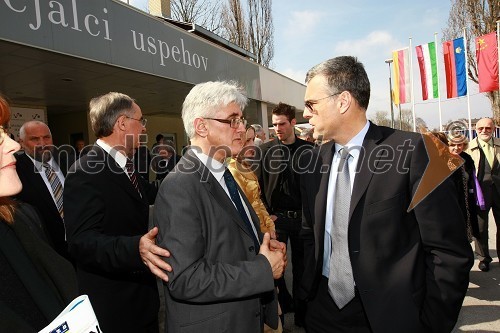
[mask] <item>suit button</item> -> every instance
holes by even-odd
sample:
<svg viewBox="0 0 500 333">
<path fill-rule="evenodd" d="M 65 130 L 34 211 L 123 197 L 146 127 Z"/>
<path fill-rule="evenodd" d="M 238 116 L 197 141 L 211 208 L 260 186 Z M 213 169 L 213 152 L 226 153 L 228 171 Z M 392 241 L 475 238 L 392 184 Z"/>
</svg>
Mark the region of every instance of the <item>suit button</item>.
<svg viewBox="0 0 500 333">
<path fill-rule="evenodd" d="M 254 252 L 255 250 L 254 246 L 250 246 L 249 248 L 249 252 Z"/>
</svg>

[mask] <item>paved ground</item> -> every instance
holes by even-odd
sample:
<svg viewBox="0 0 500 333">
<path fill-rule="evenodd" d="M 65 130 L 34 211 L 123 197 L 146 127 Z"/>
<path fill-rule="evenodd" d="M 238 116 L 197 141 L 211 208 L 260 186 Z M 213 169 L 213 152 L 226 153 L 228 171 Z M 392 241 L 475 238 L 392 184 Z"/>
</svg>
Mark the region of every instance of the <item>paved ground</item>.
<svg viewBox="0 0 500 333">
<path fill-rule="evenodd" d="M 500 332 L 500 266 L 495 248 L 495 241 L 496 227 L 491 213 L 489 226 L 490 240 L 490 254 L 493 258 L 493 262 L 490 266 L 490 272 L 482 272 L 477 268 L 478 260 L 476 260 L 470 274 L 470 282 L 468 291 L 463 306 L 453 333 L 464 332 L 474 332 L 478 333 L 495 332 Z M 293 313 L 285 315 L 285 332 L 302 333 L 306 331 L 294 325 L 293 317 Z M 290 266 L 285 275 L 288 286 L 291 286 Z M 291 267 L 291 261 L 289 258 L 289 264 Z"/>
</svg>

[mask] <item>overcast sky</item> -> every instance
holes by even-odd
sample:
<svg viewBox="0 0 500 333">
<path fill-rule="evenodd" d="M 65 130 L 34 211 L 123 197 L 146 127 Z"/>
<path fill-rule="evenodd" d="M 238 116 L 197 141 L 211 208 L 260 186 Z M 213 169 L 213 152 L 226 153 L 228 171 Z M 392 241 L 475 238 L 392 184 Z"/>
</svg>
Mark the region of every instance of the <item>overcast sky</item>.
<svg viewBox="0 0 500 333">
<path fill-rule="evenodd" d="M 449 121 L 468 117 L 467 97 L 445 99 L 446 94 L 442 48 L 442 30 L 446 27 L 451 1 L 447 0 L 375 0 L 316 0 L 312 1 L 296 0 L 273 0 L 274 40 L 275 55 L 272 64 L 272 69 L 302 83 L 308 69 L 322 61 L 340 55 L 354 55 L 364 64 L 371 82 L 372 93 L 368 113 L 369 117 L 373 117 L 376 111 L 390 111 L 389 90 L 389 67 L 384 61 L 391 57 L 392 51 L 409 45 L 409 38 L 412 38 L 415 108 L 416 116 L 422 118 L 431 129 L 439 126 L 439 104 L 437 99 L 422 101 L 420 79 L 414 48 L 418 45 L 434 41 L 434 33 L 437 32 L 441 103 L 443 124 Z M 492 114 L 489 100 L 484 95 L 479 93 L 477 84 L 469 80 L 471 118 L 488 116 Z M 147 11 L 146 0 L 129 0 L 130 4 Z M 412 104 L 403 104 L 402 109 L 410 109 Z"/>
</svg>

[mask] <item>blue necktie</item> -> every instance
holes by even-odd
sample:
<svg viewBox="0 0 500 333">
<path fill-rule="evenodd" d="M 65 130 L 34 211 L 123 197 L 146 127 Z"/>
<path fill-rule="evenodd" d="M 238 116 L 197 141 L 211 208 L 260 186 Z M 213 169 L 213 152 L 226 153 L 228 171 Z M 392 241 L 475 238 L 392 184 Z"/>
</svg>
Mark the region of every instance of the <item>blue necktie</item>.
<svg viewBox="0 0 500 333">
<path fill-rule="evenodd" d="M 243 206 L 237 187 L 237 185 L 229 169 L 226 169 L 224 175 L 224 179 L 230 195 L 231 199 L 235 205 L 249 232 L 252 236 L 254 243 L 255 248 L 255 252 L 258 253 L 260 246 L 255 234 L 254 230 Z"/>
</svg>

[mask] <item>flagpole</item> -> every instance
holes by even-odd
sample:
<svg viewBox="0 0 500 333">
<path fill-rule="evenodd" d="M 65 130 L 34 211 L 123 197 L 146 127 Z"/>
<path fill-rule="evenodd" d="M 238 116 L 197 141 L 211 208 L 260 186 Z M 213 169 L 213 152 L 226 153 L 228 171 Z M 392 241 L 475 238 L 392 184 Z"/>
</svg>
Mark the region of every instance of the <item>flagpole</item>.
<svg viewBox="0 0 500 333">
<path fill-rule="evenodd" d="M 466 81 L 467 97 L 468 118 L 469 136 L 469 141 L 473 140 L 472 133 L 471 115 L 470 102 L 470 95 L 468 81 L 468 74 L 467 76 L 468 70 L 468 63 L 467 40 L 465 31 L 465 27 L 464 26 L 463 31 L 465 59 L 465 72 L 466 70 L 465 77 Z"/>
<path fill-rule="evenodd" d="M 413 125 L 413 131 L 416 132 L 416 124 L 415 105 L 414 91 L 413 82 L 413 72 L 412 53 L 412 37 L 409 37 L 409 48 L 410 68 L 410 77 L 411 93 L 412 105 Z"/>
<path fill-rule="evenodd" d="M 436 69 L 436 70 L 438 74 L 437 80 L 438 90 L 438 100 L 439 120 L 439 125 L 440 123 L 439 131 L 441 131 L 443 130 L 442 123 L 442 118 L 441 99 L 440 89 L 439 74 L 439 67 L 438 62 L 439 64 L 437 53 L 438 46 L 437 41 L 437 32 L 434 33 L 435 49 Z"/>
</svg>

